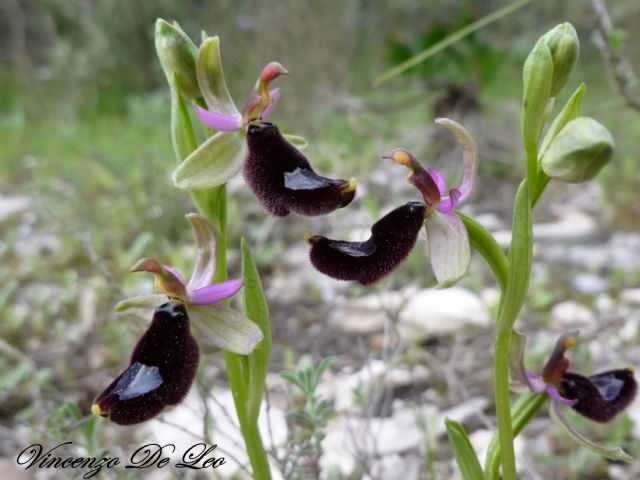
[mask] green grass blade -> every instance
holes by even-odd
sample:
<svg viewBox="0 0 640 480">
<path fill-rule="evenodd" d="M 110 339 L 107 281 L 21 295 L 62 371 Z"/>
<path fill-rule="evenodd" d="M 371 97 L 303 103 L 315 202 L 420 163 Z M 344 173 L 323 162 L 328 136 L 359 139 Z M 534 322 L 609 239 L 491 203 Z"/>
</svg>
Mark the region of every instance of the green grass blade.
<svg viewBox="0 0 640 480">
<path fill-rule="evenodd" d="M 533 0 L 522 0 L 506 6 L 472 23 L 452 34 L 423 51 L 379 76 L 373 82 L 373 86 L 376 87 L 393 78 L 399 75 L 408 69 L 422 62 L 474 32 L 516 11 L 530 3 Z"/>
<path fill-rule="evenodd" d="M 447 418 L 445 424 L 450 441 L 453 448 L 454 454 L 464 480 L 484 480 L 484 475 L 480 463 L 465 431 L 463 426 L 459 423 Z"/>
</svg>

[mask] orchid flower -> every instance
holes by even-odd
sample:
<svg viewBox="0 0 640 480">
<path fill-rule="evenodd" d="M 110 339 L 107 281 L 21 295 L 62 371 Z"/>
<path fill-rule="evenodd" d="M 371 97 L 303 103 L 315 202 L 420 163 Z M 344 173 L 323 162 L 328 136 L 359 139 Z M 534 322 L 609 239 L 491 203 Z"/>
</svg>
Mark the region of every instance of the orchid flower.
<svg viewBox="0 0 640 480">
<path fill-rule="evenodd" d="M 566 351 L 575 345 L 579 332 L 571 331 L 560 336 L 541 374 L 527 370 L 524 365 L 524 350 L 526 339 L 523 335 L 514 332 L 512 339 L 510 365 L 511 374 L 517 384 L 525 386 L 533 393 L 546 393 L 551 400 L 551 412 L 553 417 L 565 426 L 571 436 L 587 448 L 609 458 L 630 461 L 630 457 L 620 447 L 605 447 L 597 444 L 576 430 L 569 422 L 563 411 L 563 407 L 570 407 L 578 413 L 596 422 L 605 423 L 610 421 L 630 405 L 636 394 L 637 386 L 632 369 L 627 368 L 606 371 L 589 377 L 568 371 L 570 362 L 565 356 Z"/>
<path fill-rule="evenodd" d="M 220 54 L 219 37 L 206 38 L 197 51 L 195 64 L 197 81 L 207 109 L 194 104 L 199 119 L 207 127 L 217 131 L 184 160 L 173 173 L 173 182 L 178 188 L 192 190 L 213 188 L 224 184 L 238 172 L 246 155 L 245 137 L 250 123 L 266 118 L 274 108 L 280 96 L 280 88 L 269 89 L 270 83 L 281 75 L 289 73 L 280 63 L 272 62 L 264 67 L 241 112 L 237 108 L 229 93 L 224 76 Z M 286 136 L 288 140 L 302 148 L 307 142 L 299 136 Z"/>
<path fill-rule="evenodd" d="M 220 348 L 239 354 L 250 354 L 262 338 L 262 332 L 258 326 L 239 312 L 221 303 L 239 291 L 243 284 L 242 279 L 234 279 L 213 285 L 217 265 L 215 231 L 205 217 L 198 214 L 188 214 L 187 218 L 192 226 L 197 241 L 197 251 L 194 269 L 190 279 L 187 283 L 180 273 L 171 266 L 163 265 L 152 259 L 145 258 L 136 263 L 131 271 L 152 273 L 155 277 L 154 288 L 161 294 L 134 297 L 120 302 L 116 307 L 118 314 L 132 314 L 145 319 L 149 318 L 156 306 L 165 302 L 167 298 L 183 303 L 194 327 L 201 336 Z"/>
<path fill-rule="evenodd" d="M 108 417 L 117 424 L 128 425 L 145 421 L 159 414 L 165 407 L 179 403 L 187 394 L 194 380 L 199 360 L 199 346 L 191 332 L 192 324 L 197 331 L 198 336 L 225 350 L 240 354 L 250 354 L 262 339 L 263 335 L 259 327 L 239 312 L 219 303 L 231 297 L 243 287 L 242 279 L 235 279 L 212 285 L 216 271 L 216 238 L 214 229 L 204 216 L 190 213 L 187 217 L 194 231 L 197 245 L 197 253 L 194 270 L 188 283 L 176 269 L 148 258 L 142 259 L 131 270 L 135 272 L 142 271 L 152 273 L 155 277 L 154 288 L 162 294 L 134 297 L 121 302 L 115 307 L 119 314 L 131 314 L 146 319 L 152 316 L 152 322 L 135 347 L 128 366 L 95 400 L 91 410 L 95 415 Z"/>
<path fill-rule="evenodd" d="M 441 118 L 435 122 L 452 130 L 463 149 L 463 179 L 461 185 L 446 192 L 445 178 L 435 169 L 424 169 L 411 153 L 403 149 L 396 149 L 382 157 L 391 159 L 411 170 L 408 181 L 421 192 L 424 202 L 410 202 L 386 215 L 373 226 L 371 238 L 364 242 L 349 242 L 332 240 L 322 236 L 308 234 L 307 241 L 311 244 L 310 259 L 318 270 L 339 280 L 354 280 L 364 285 L 372 284 L 391 272 L 405 259 L 414 246 L 421 226 L 425 224 L 432 268 L 439 286 L 443 288 L 453 285 L 465 275 L 470 262 L 470 246 L 467 232 L 462 221 L 453 209 L 469 197 L 475 184 L 478 156 L 475 142 L 467 130 L 451 119 Z"/>
</svg>

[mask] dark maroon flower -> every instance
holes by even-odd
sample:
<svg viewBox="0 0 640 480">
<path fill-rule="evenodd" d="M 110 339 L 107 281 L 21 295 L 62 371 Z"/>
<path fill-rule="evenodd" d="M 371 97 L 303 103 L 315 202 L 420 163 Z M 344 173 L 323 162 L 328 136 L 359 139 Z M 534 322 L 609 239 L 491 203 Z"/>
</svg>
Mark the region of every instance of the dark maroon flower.
<svg viewBox="0 0 640 480">
<path fill-rule="evenodd" d="M 527 370 L 524 365 L 524 351 L 526 338 L 517 332 L 513 333 L 511 342 L 510 365 L 511 373 L 517 383 L 526 385 L 532 393 L 545 393 L 551 398 L 551 412 L 566 428 L 568 433 L 579 443 L 597 453 L 616 460 L 631 461 L 631 457 L 619 447 L 607 447 L 597 444 L 575 429 L 563 412 L 563 407 L 570 407 L 580 414 L 594 421 L 604 423 L 610 421 L 629 406 L 635 397 L 637 390 L 637 386 L 633 370 L 628 368 L 611 370 L 588 377 L 568 371 L 570 361 L 565 356 L 566 351 L 574 346 L 577 340 L 578 331 L 564 333 L 559 337 L 541 375 Z"/>
<path fill-rule="evenodd" d="M 187 394 L 194 380 L 199 360 L 199 346 L 190 331 L 190 324 L 184 304 L 180 302 L 168 302 L 156 308 L 151 325 L 138 342 L 131 357 L 129 367 L 123 372 L 95 399 L 92 410 L 94 414 L 109 418 L 117 424 L 128 425 L 143 422 L 159 414 L 165 407 L 178 404 Z"/>
<path fill-rule="evenodd" d="M 249 125 L 247 136 L 248 155 L 243 166 L 244 176 L 249 186 L 259 201 L 268 212 L 276 216 L 285 216 L 292 212 L 309 216 L 322 215 L 346 206 L 354 199 L 357 183 L 356 179 L 346 180 L 335 180 L 320 176 L 313 169 L 305 156 L 284 138 L 275 124 L 263 122 Z"/>
<path fill-rule="evenodd" d="M 575 411 L 592 420 L 599 422 L 608 422 L 629 406 L 635 397 L 637 389 L 637 385 L 633 375 L 633 371 L 629 369 L 616 369 L 588 377 L 570 372 L 565 373 L 560 382 L 558 390 L 563 397 L 578 400 L 572 407 Z"/>
<path fill-rule="evenodd" d="M 333 240 L 317 235 L 309 236 L 307 241 L 311 244 L 310 259 L 317 270 L 336 279 L 357 281 L 364 285 L 372 284 L 388 274 L 404 260 L 413 248 L 416 242 L 419 231 L 423 224 L 427 207 L 421 202 L 410 202 L 389 213 L 374 224 L 371 230 L 371 236 L 366 242 L 352 242 Z"/>
</svg>

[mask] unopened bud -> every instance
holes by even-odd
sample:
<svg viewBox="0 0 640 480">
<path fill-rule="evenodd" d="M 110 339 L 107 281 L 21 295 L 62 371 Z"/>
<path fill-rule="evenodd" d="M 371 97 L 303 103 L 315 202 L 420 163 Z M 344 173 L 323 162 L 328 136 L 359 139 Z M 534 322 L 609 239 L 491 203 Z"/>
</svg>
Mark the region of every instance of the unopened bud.
<svg viewBox="0 0 640 480">
<path fill-rule="evenodd" d="M 156 23 L 155 34 L 155 40 L 156 50 L 166 76 L 171 85 L 177 82 L 176 88 L 189 100 L 194 100 L 202 96 L 197 81 L 195 62 L 197 47 L 175 21 L 173 25 L 159 18 Z"/>
<path fill-rule="evenodd" d="M 523 100 L 521 118 L 521 127 L 523 139 L 527 149 L 536 147 L 545 122 L 547 105 L 551 97 L 550 93 L 553 74 L 553 61 L 550 51 L 543 38 L 540 38 L 525 61 L 523 68 Z"/>
<path fill-rule="evenodd" d="M 594 119 L 587 117 L 578 117 L 567 124 L 552 142 L 541 160 L 542 169 L 549 176 L 570 183 L 580 183 L 594 178 L 604 165 L 608 163 L 612 155 L 614 147 L 614 141 L 608 130 Z"/>
<path fill-rule="evenodd" d="M 579 54 L 579 40 L 576 31 L 570 23 L 566 22 L 557 26 L 545 34 L 543 38 L 551 54 L 553 62 L 553 75 L 550 94 L 551 97 L 555 97 L 566 84 L 577 62 Z"/>
</svg>

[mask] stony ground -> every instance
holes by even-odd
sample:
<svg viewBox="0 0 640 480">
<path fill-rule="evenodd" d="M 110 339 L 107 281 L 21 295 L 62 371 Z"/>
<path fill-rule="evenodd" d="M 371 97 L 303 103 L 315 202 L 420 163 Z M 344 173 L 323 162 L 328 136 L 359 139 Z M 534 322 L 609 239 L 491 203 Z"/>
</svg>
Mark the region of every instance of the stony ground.
<svg viewBox="0 0 640 480">
<path fill-rule="evenodd" d="M 331 355 L 337 359 L 319 386 L 318 394 L 334 403 L 335 413 L 327 425 L 321 455 L 297 461 L 308 477 L 341 478 L 399 479 L 458 478 L 443 423 L 446 417 L 463 422 L 477 451 L 483 456 L 495 426 L 492 392 L 492 359 L 493 323 L 499 292 L 480 256 L 474 255 L 469 277 L 452 289 L 434 290 L 430 279 L 415 273 L 428 268 L 424 237 L 400 273 L 369 291 L 322 277 L 308 264 L 306 245 L 279 239 L 277 259 L 265 268 L 264 281 L 271 310 L 274 338 L 274 352 L 262 429 L 277 468 L 292 453 L 285 448 L 299 431 L 286 413 L 297 400 L 290 386 L 277 374 L 304 355 L 316 361 Z M 108 265 L 81 266 L 79 276 L 92 278 L 89 282 L 53 275 L 51 270 L 76 263 L 84 243 L 65 248 L 60 232 L 28 196 L 0 197 L 0 257 L 5 260 L 2 296 L 3 323 L 2 352 L 6 369 L 27 365 L 26 377 L 4 387 L 0 446 L 7 477 L 18 474 L 11 459 L 16 447 L 42 435 L 53 438 L 46 430 L 51 404 L 63 398 L 75 401 L 86 412 L 92 398 L 127 353 L 131 339 L 109 351 L 108 335 L 118 339 L 132 330 L 115 328 L 106 336 L 95 336 L 106 324 L 99 316 L 121 292 L 106 293 L 115 281 Z M 517 328 L 529 336 L 527 360 L 531 369 L 540 369 L 558 334 L 570 329 L 580 329 L 580 345 L 571 353 L 574 370 L 586 373 L 624 366 L 640 365 L 640 233 L 605 224 L 597 185 L 577 188 L 553 187 L 537 218 L 534 266 L 529 301 Z M 140 430 L 101 431 L 102 444 L 126 451 L 140 437 L 189 446 L 204 435 L 203 414 L 215 421 L 213 437 L 228 460 L 227 473 L 246 463 L 241 438 L 234 421 L 231 394 L 226 387 L 222 360 L 219 354 L 206 348 L 200 383 L 184 403 Z M 575 446 L 549 418 L 545 408 L 516 443 L 522 479 L 639 479 L 640 462 L 630 465 L 607 462 Z M 635 456 L 640 455 L 640 403 L 636 402 L 627 414 L 606 427 L 575 419 L 581 430 L 602 441 L 622 444 Z M 466 209 L 495 234 L 501 245 L 508 246 L 510 213 L 506 202 L 498 201 L 483 208 Z M 372 220 L 361 212 L 330 227 L 321 221 L 311 225 L 315 230 L 331 228 L 352 238 L 362 238 Z M 31 402 L 40 412 L 22 421 L 24 402 Z M 45 364 L 53 371 L 48 379 L 33 380 Z M 267 240 L 274 229 L 267 219 L 262 225 Z M 72 314 L 63 306 L 77 301 Z M 75 326 L 65 332 L 65 318 Z M 292 236 L 301 228 L 291 223 Z M 240 479 L 248 476 L 240 467 Z"/>
</svg>

